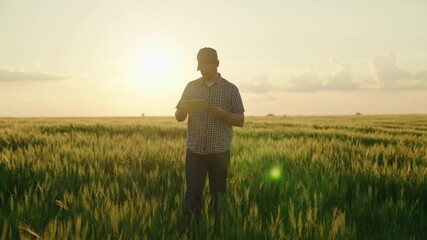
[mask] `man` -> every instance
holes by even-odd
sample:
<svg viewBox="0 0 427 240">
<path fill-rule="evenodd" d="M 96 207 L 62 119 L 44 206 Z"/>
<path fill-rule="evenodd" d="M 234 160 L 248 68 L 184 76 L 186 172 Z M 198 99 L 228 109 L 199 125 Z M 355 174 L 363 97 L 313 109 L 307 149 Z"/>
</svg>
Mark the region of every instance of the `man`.
<svg viewBox="0 0 427 240">
<path fill-rule="evenodd" d="M 201 72 L 202 77 L 188 83 L 182 95 L 181 100 L 176 107 L 175 118 L 180 122 L 184 121 L 188 115 L 187 131 L 187 147 L 185 163 L 186 189 L 183 211 L 187 221 L 194 215 L 198 217 L 202 208 L 202 198 L 206 177 L 208 174 L 210 192 L 216 212 L 218 196 L 224 194 L 226 190 L 226 182 L 228 169 L 230 162 L 230 152 L 232 136 L 232 127 L 237 126 L 241 127 L 244 123 L 244 109 L 240 94 L 238 89 L 235 85 L 224 79 L 218 71 L 219 62 L 216 50 L 209 48 L 201 48 L 197 55 L 198 65 L 197 70 Z M 206 100 L 209 105 L 204 108 L 199 108 L 193 110 L 183 103 L 187 100 Z"/>
</svg>

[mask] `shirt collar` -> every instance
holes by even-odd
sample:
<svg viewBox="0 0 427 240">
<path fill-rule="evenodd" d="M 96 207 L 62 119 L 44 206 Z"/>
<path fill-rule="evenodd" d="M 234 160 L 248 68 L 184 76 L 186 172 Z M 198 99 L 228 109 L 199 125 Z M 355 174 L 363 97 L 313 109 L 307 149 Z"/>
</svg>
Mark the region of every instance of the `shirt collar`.
<svg viewBox="0 0 427 240">
<path fill-rule="evenodd" d="M 207 84 L 208 83 L 204 81 L 203 78 L 201 78 L 204 85 L 211 87 L 212 86 L 217 85 L 215 84 L 220 84 L 222 81 L 222 77 L 220 73 L 218 73 L 218 76 L 216 81 L 213 81 L 215 82 L 211 85 L 210 86 Z"/>
</svg>

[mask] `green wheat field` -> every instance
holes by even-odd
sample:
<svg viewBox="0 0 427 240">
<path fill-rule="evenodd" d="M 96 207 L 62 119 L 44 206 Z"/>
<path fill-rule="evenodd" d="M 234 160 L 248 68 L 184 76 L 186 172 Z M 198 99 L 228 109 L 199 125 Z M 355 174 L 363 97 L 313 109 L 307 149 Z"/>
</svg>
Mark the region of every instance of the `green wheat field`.
<svg viewBox="0 0 427 240">
<path fill-rule="evenodd" d="M 209 204 L 209 195 L 205 193 L 203 213 L 199 223 L 189 230 L 185 228 L 181 208 L 185 189 L 184 170 L 186 123 L 178 123 L 172 118 L 151 117 L 137 118 L 0 118 L 0 239 L 304 239 L 427 239 L 427 115 L 360 116 L 306 117 L 247 117 L 244 128 L 235 128 L 226 197 L 222 198 L 218 218 L 214 217 Z"/>
</svg>

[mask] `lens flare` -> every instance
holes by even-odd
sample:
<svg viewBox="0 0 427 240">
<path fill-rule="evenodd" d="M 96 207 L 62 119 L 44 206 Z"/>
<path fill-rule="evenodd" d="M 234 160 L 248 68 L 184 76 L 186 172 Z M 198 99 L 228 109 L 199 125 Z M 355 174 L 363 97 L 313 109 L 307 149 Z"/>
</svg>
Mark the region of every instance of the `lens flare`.
<svg viewBox="0 0 427 240">
<path fill-rule="evenodd" d="M 270 170 L 269 175 L 272 180 L 276 180 L 276 181 L 281 179 L 282 177 L 282 172 L 280 168 L 278 167 L 274 167 Z"/>
</svg>

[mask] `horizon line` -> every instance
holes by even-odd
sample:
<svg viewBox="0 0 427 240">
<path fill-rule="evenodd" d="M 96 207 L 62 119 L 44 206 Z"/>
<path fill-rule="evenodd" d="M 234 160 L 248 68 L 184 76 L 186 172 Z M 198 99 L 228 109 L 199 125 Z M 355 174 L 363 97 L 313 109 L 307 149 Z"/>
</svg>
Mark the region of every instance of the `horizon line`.
<svg viewBox="0 0 427 240">
<path fill-rule="evenodd" d="M 395 116 L 399 115 L 403 116 L 416 115 L 427 115 L 427 113 L 373 113 L 365 114 L 361 113 L 347 114 L 284 114 L 280 115 L 269 113 L 270 114 L 258 115 L 245 115 L 245 117 L 267 117 L 265 118 L 272 117 L 270 118 L 279 117 L 317 117 L 350 116 Z M 60 116 L 4 116 L 0 115 L 0 119 L 11 119 L 15 118 L 24 119 L 34 119 L 39 118 L 53 119 L 58 118 L 56 119 L 63 118 L 174 118 L 174 115 L 146 115 L 142 116 L 128 115 L 121 115 L 110 116 L 106 115 L 92 116 Z"/>
</svg>

